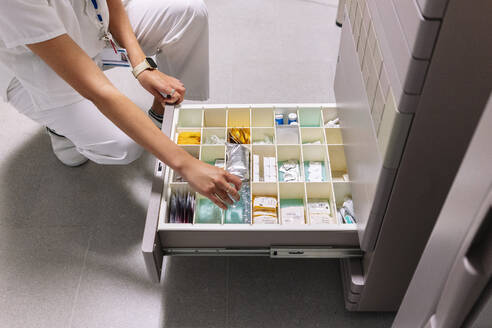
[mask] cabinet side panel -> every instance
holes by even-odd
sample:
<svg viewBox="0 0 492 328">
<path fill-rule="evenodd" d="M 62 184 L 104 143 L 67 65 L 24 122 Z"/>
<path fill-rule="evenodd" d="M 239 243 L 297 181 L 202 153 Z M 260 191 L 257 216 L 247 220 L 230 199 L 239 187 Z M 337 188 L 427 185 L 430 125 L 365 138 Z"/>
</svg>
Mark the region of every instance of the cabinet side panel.
<svg viewBox="0 0 492 328">
<path fill-rule="evenodd" d="M 489 14 L 492 10 L 492 2 L 485 0 L 476 1 L 472 7 L 464 1 L 450 0 L 432 59 L 419 106 L 415 116 L 378 238 L 375 250 L 370 257 L 370 263 L 366 263 L 365 283 L 360 305 L 360 310 L 384 311 L 397 310 L 427 241 L 477 125 L 491 91 L 492 81 L 492 67 L 490 63 L 492 48 Z"/>
<path fill-rule="evenodd" d="M 366 226 L 371 223 L 367 220 L 369 216 L 374 199 L 377 180 L 382 164 L 372 121 L 371 111 L 366 92 L 352 35 L 351 23 L 347 20 L 343 26 L 341 40 L 340 51 L 334 85 L 339 115 L 341 124 L 349 176 L 352 183 L 351 187 L 359 233 L 359 239 L 362 245 L 364 239 L 372 237 L 365 234 Z M 378 229 L 370 229 L 377 231 Z"/>
</svg>

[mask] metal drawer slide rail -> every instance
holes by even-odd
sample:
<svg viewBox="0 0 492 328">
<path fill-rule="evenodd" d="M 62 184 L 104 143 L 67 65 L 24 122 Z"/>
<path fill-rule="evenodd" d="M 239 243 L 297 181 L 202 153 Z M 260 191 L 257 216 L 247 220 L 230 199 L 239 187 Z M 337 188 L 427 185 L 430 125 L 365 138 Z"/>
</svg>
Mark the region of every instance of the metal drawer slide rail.
<svg viewBox="0 0 492 328">
<path fill-rule="evenodd" d="M 270 248 L 163 248 L 163 252 L 165 256 L 268 256 L 272 258 L 344 258 L 363 257 L 363 252 L 358 248 L 347 248 L 324 246 L 308 246 L 304 247 L 294 246 L 273 246 Z"/>
</svg>

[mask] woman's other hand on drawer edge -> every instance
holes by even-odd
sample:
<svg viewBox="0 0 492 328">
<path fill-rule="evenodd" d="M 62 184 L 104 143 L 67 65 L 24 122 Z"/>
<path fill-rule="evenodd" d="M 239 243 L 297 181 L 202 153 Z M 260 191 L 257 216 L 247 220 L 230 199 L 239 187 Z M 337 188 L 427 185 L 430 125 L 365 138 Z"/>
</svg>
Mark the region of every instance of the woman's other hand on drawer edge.
<svg viewBox="0 0 492 328">
<path fill-rule="evenodd" d="M 221 168 L 213 166 L 194 158 L 186 163 L 180 173 L 194 190 L 207 197 L 222 209 L 227 209 L 227 206 L 233 203 L 229 195 L 234 199 L 239 200 L 240 198 L 238 191 L 241 187 L 242 182 L 239 177 L 233 175 Z"/>
</svg>

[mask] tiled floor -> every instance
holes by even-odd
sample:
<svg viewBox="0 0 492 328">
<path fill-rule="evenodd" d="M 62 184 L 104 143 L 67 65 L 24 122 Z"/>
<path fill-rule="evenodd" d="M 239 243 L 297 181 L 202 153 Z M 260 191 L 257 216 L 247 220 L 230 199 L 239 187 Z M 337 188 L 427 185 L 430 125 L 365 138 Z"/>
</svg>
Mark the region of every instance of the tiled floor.
<svg viewBox="0 0 492 328">
<path fill-rule="evenodd" d="M 153 159 L 148 155 L 126 167 L 99 166 L 91 163 L 76 169 L 64 167 L 54 157 L 42 128 L 16 113 L 10 106 L 0 103 L 0 328 L 158 327 L 390 327 L 393 314 L 376 314 L 350 313 L 345 311 L 337 262 L 322 260 L 271 260 L 264 258 L 173 258 L 166 261 L 165 276 L 160 285 L 151 284 L 146 275 L 140 248 Z M 333 82 L 340 31 L 335 25 L 336 0 L 208 0 L 211 30 L 211 103 L 289 102 L 334 102 Z M 118 86 L 129 94 L 145 109 L 150 100 L 125 71 L 111 71 L 111 75 L 119 78 Z"/>
</svg>

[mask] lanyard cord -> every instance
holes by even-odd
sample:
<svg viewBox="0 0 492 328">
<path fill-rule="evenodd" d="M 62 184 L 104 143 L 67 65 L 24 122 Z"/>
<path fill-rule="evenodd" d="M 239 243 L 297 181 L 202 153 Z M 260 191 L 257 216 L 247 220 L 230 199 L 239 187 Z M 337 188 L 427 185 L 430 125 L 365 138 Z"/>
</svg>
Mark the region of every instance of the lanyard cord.
<svg viewBox="0 0 492 328">
<path fill-rule="evenodd" d="M 104 28 L 104 26 L 103 19 L 101 11 L 97 2 L 97 0 L 91 0 L 91 2 L 96 12 L 96 16 L 98 24 L 101 29 L 101 32 Z M 115 44 L 109 31 L 107 31 L 102 38 L 106 40 L 106 41 L 110 43 L 115 53 L 118 53 Z"/>
<path fill-rule="evenodd" d="M 91 2 L 96 12 L 96 15 L 97 21 L 100 27 L 104 27 L 102 14 L 101 13 L 100 9 L 98 5 L 97 0 L 91 0 Z"/>
</svg>

